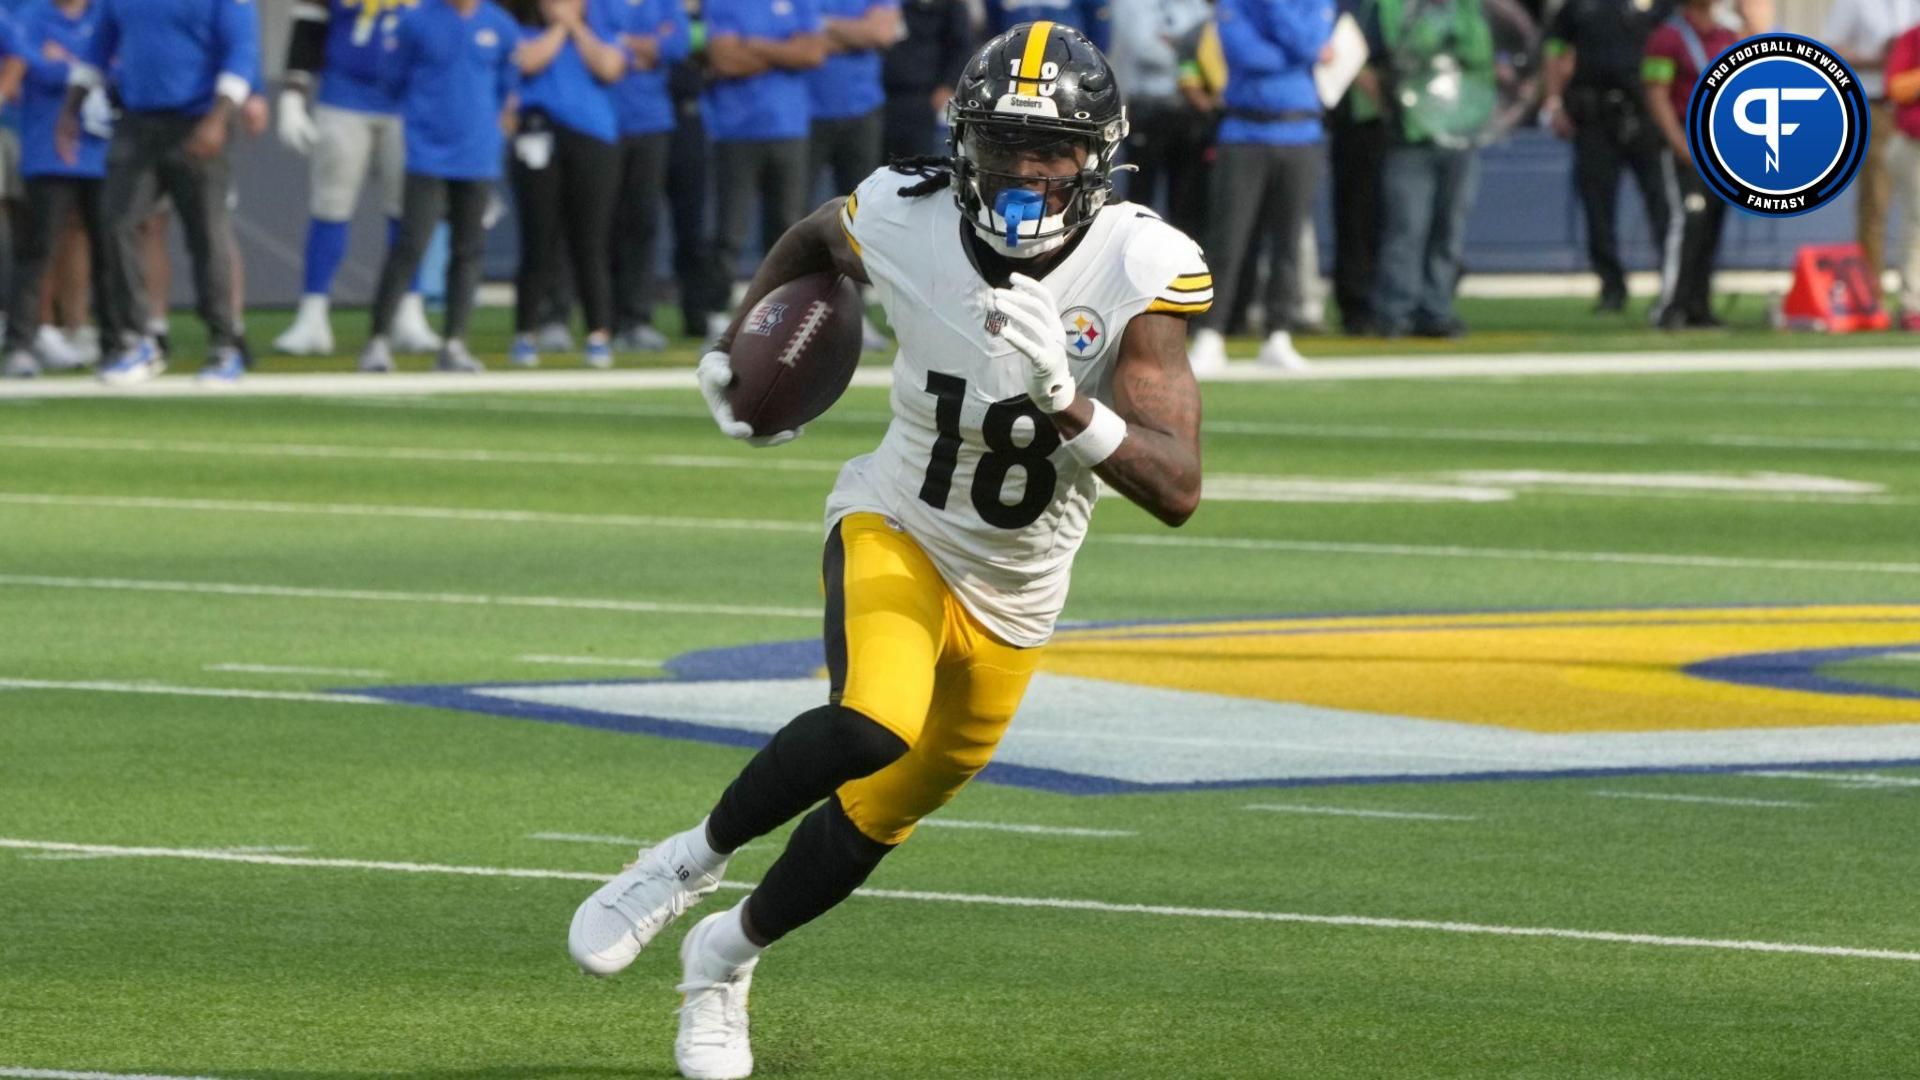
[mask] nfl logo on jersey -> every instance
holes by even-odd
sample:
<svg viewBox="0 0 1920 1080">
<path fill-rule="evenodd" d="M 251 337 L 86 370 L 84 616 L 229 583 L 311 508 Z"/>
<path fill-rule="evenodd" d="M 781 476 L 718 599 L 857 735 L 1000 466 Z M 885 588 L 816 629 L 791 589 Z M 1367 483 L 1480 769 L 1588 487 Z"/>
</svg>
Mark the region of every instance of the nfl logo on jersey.
<svg viewBox="0 0 1920 1080">
<path fill-rule="evenodd" d="M 747 333 L 763 336 L 771 336 L 774 330 L 783 320 L 787 305 L 778 303 L 763 303 L 758 305 L 750 312 L 742 329 Z"/>
<path fill-rule="evenodd" d="M 985 317 L 984 328 L 988 335 L 998 337 L 1008 324 L 1008 317 L 1001 311 L 995 309 L 989 311 Z"/>
</svg>

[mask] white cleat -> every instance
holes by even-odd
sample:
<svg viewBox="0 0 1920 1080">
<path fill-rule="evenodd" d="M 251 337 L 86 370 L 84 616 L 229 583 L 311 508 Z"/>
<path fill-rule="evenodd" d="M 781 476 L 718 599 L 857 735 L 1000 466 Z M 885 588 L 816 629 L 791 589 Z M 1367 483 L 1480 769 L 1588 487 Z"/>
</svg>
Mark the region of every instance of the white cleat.
<svg viewBox="0 0 1920 1080">
<path fill-rule="evenodd" d="M 443 345 L 443 338 L 433 331 L 427 316 L 423 298 L 420 293 L 409 293 L 404 295 L 395 314 L 392 332 L 393 345 L 401 353 L 422 355 L 436 353 Z"/>
<path fill-rule="evenodd" d="M 41 367 L 49 371 L 61 371 L 79 369 L 98 359 L 97 346 L 92 359 L 88 358 L 81 347 L 55 327 L 43 324 L 36 333 L 31 350 Z"/>
<path fill-rule="evenodd" d="M 1224 337 L 1217 330 L 1201 329 L 1195 335 L 1188 348 L 1188 357 L 1193 373 L 1197 376 L 1217 374 L 1226 370 L 1227 362 Z"/>
<path fill-rule="evenodd" d="M 7 379 L 33 379 L 41 374 L 41 363 L 30 350 L 12 350 L 5 355 L 4 362 L 0 367 L 0 375 Z"/>
<path fill-rule="evenodd" d="M 573 351 L 574 345 L 568 325 L 562 321 L 539 326 L 534 335 L 534 345 L 539 351 L 550 353 L 568 353 Z"/>
<path fill-rule="evenodd" d="M 324 296 L 306 295 L 301 298 L 295 319 L 287 330 L 274 339 L 273 346 L 277 353 L 295 356 L 330 356 L 334 353 L 335 343 L 330 324 L 328 299 Z"/>
<path fill-rule="evenodd" d="M 395 365 L 391 349 L 385 337 L 374 337 L 367 343 L 358 360 L 358 370 L 363 373 L 386 374 L 394 371 Z"/>
<path fill-rule="evenodd" d="M 754 1066 L 749 1040 L 748 997 L 757 958 L 729 970 L 721 960 L 706 953 L 703 945 L 714 924 L 729 914 L 721 911 L 702 920 L 684 937 L 680 949 L 683 971 L 683 981 L 675 988 L 683 994 L 674 1054 L 680 1074 L 688 1080 L 741 1080 L 751 1075 Z"/>
<path fill-rule="evenodd" d="M 614 975 L 630 965 L 662 929 L 717 888 L 725 869 L 724 863 L 713 873 L 704 872 L 689 856 L 677 835 L 640 854 L 638 860 L 595 892 L 576 909 L 569 931 L 568 946 L 572 958 L 583 971 L 601 977 Z"/>
<path fill-rule="evenodd" d="M 1268 335 L 1257 357 L 1257 363 L 1261 366 L 1295 372 L 1304 372 L 1310 370 L 1310 365 L 1294 346 L 1289 331 L 1276 331 Z"/>
</svg>

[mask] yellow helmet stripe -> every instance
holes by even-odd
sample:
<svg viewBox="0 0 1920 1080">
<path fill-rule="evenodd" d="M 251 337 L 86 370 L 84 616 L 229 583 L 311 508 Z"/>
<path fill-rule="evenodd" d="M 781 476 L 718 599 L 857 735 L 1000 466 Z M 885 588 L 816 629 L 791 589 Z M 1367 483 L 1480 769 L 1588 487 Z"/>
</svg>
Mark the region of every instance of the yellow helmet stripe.
<svg viewBox="0 0 1920 1080">
<path fill-rule="evenodd" d="M 1019 73 L 1018 93 L 1031 95 L 1038 93 L 1038 85 L 1045 51 L 1055 24 L 1051 21 L 1042 20 L 1033 25 L 1026 40 Z"/>
</svg>

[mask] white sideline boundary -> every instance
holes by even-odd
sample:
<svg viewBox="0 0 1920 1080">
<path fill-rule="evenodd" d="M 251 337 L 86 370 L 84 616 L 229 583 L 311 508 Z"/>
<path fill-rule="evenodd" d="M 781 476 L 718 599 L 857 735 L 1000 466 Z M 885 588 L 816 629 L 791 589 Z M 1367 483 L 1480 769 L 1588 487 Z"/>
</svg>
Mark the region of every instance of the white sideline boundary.
<svg viewBox="0 0 1920 1080">
<path fill-rule="evenodd" d="M 1334 915 L 1111 902 L 1065 898 L 1026 897 L 913 890 L 861 888 L 854 895 L 866 898 L 1146 916 L 1164 918 L 1246 921 L 1487 936 L 1554 939 L 1599 943 L 1920 963 L 1920 951 L 1570 929 L 1352 915 Z M 135 857 L 183 859 L 275 866 L 457 875 L 461 876 L 605 882 L 607 874 L 556 870 L 249 854 L 203 849 L 103 845 L 0 837 L 0 849 L 82 852 Z M 755 882 L 722 882 L 724 888 L 750 892 Z"/>
<path fill-rule="evenodd" d="M 1204 377 L 1205 382 L 1281 382 L 1395 379 L 1435 379 L 1806 371 L 1858 371 L 1920 368 L 1912 348 L 1875 347 L 1855 349 L 1783 349 L 1740 351 L 1655 351 L 1561 355 L 1538 353 L 1355 357 L 1314 361 L 1306 372 L 1276 371 L 1245 360 L 1230 362 L 1224 371 Z M 0 385 L 0 400 L 176 398 L 211 400 L 239 397 L 336 397 L 511 393 L 575 393 L 605 391 L 696 391 L 693 368 L 682 368 L 606 371 L 493 371 L 470 375 L 423 373 L 376 375 L 349 373 L 251 375 L 238 384 L 213 388 L 198 384 L 190 375 L 165 376 L 137 386 L 112 387 L 87 378 L 51 378 Z M 868 388 L 890 388 L 891 368 L 875 365 L 857 370 L 851 385 Z"/>
<path fill-rule="evenodd" d="M 162 1074 L 134 1073 L 120 1073 L 42 1069 L 19 1067 L 0 1067 L 0 1077 L 19 1078 L 26 1080 L 236 1080 L 232 1077 L 217 1078 L 199 1076 L 175 1076 Z"/>
</svg>

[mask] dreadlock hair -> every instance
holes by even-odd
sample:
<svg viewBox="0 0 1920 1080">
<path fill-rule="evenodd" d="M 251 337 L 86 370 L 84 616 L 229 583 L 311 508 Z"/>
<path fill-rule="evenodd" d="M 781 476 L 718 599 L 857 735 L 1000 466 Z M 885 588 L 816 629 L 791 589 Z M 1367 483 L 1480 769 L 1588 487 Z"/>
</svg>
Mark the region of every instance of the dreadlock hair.
<svg viewBox="0 0 1920 1080">
<path fill-rule="evenodd" d="M 920 177 L 920 182 L 899 188 L 898 195 L 908 198 L 918 198 L 936 193 L 950 186 L 954 175 L 954 162 L 950 156 L 923 155 L 897 158 L 890 162 L 891 170 L 904 175 Z"/>
</svg>

